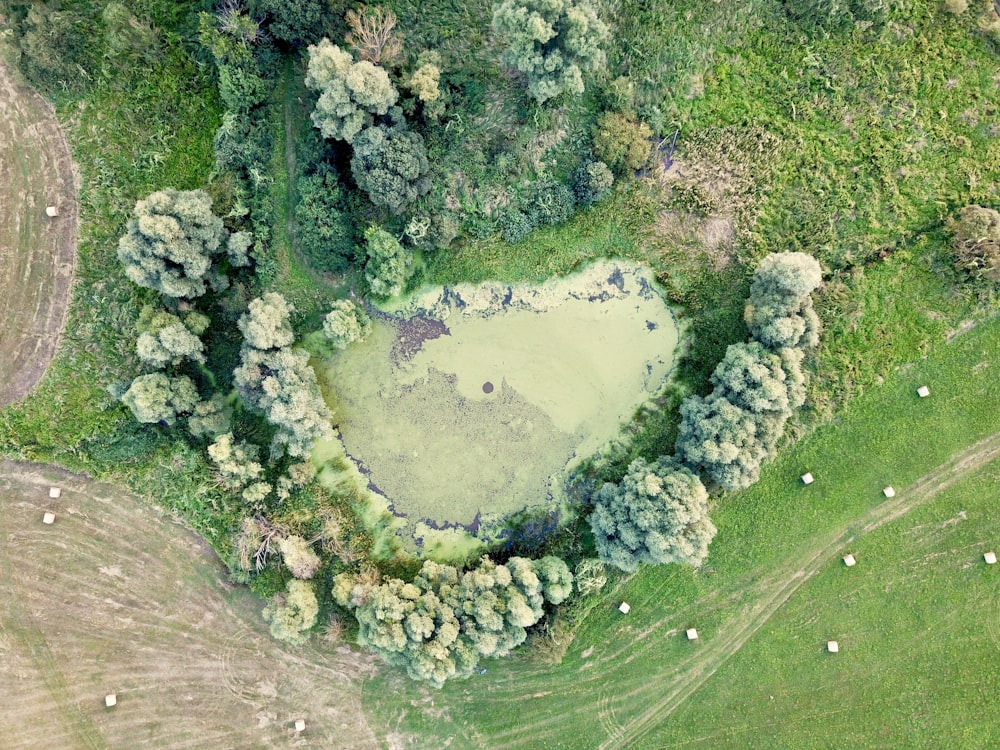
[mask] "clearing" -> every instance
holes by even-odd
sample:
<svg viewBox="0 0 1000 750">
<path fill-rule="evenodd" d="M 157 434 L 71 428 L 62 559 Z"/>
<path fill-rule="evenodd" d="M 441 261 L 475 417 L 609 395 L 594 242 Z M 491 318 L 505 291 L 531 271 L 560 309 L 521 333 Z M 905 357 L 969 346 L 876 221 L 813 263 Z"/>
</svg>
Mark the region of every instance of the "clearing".
<svg viewBox="0 0 1000 750">
<path fill-rule="evenodd" d="M 5 323 L 0 329 L 0 406 L 25 396 L 43 375 L 54 354 L 66 318 L 74 272 L 76 252 L 78 212 L 72 157 L 51 105 L 33 91 L 17 83 L 7 66 L 0 60 L 0 319 Z M 51 218 L 46 215 L 47 206 L 56 206 L 59 215 Z"/>
<path fill-rule="evenodd" d="M 115 488 L 52 467 L 1 462 L 0 471 L 0 597 L 5 603 L 0 613 L 0 729 L 5 749 L 72 750 L 79 748 L 270 748 L 274 747 L 369 748 L 377 745 L 360 707 L 361 682 L 373 672 L 373 658 L 340 646 L 314 642 L 298 649 L 273 640 L 259 614 L 262 603 L 243 587 L 229 584 L 224 566 L 197 536 L 156 509 Z M 117 693 L 118 705 L 110 710 L 103 703 L 107 693 Z M 49 500 L 49 485 L 61 486 L 61 498 Z M 57 514 L 53 525 L 41 523 L 45 510 Z M 305 719 L 306 731 L 296 735 L 293 722 Z"/>
</svg>

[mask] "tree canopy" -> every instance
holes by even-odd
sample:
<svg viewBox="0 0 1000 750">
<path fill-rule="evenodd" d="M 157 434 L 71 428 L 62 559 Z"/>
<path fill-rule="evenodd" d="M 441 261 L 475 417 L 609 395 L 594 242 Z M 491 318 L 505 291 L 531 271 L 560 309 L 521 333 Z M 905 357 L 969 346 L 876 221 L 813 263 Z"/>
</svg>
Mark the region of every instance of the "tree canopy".
<svg viewBox="0 0 1000 750">
<path fill-rule="evenodd" d="M 387 232 L 377 227 L 371 227 L 365 233 L 367 260 L 365 266 L 365 278 L 373 296 L 382 298 L 398 296 L 413 270 L 413 262 L 412 253 L 401 245 L 398 240 Z"/>
<path fill-rule="evenodd" d="M 136 377 L 120 400 L 131 410 L 137 421 L 144 423 L 163 423 L 172 426 L 178 417 L 193 410 L 199 399 L 197 389 L 193 381 L 186 376 L 171 377 L 159 372 Z"/>
<path fill-rule="evenodd" d="M 669 457 L 662 457 L 652 465 L 643 459 L 633 461 L 620 484 L 606 483 L 594 497 L 594 508 L 590 521 L 600 559 L 626 572 L 634 572 L 642 563 L 651 564 L 680 563 L 699 567 L 707 556 L 709 543 L 717 532 L 708 515 L 708 493 L 697 476 Z"/>
<path fill-rule="evenodd" d="M 392 125 L 382 124 L 364 129 L 354 140 L 351 171 L 358 186 L 368 194 L 369 198 L 375 205 L 384 206 L 393 214 L 400 214 L 411 203 L 430 190 L 429 164 L 423 139 L 417 132 L 408 129 L 402 122 Z"/>
</svg>

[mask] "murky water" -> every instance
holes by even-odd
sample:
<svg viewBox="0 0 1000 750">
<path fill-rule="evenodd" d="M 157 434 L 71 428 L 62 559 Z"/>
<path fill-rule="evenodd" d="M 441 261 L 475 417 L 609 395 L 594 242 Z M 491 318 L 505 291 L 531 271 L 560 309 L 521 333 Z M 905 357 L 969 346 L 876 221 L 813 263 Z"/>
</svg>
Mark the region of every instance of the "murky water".
<svg viewBox="0 0 1000 750">
<path fill-rule="evenodd" d="M 345 449 L 398 515 L 407 517 L 410 530 L 432 546 L 448 546 L 438 528 L 459 525 L 476 532 L 482 521 L 493 521 L 525 507 L 555 502 L 566 468 L 606 443 L 643 402 L 660 390 L 670 370 L 678 335 L 674 318 L 645 268 L 604 262 L 572 276 L 537 286 L 473 285 L 429 289 L 415 295 L 388 314 L 376 314 L 372 336 L 325 361 L 325 372 Z"/>
</svg>

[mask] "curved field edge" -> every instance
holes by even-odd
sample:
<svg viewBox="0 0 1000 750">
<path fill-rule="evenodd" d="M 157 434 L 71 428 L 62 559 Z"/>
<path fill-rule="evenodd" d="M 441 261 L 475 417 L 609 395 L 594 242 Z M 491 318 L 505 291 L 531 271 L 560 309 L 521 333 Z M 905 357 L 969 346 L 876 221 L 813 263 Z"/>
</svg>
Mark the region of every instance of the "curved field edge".
<svg viewBox="0 0 1000 750">
<path fill-rule="evenodd" d="M 837 558 L 848 546 L 919 504 L 929 503 L 953 481 L 973 475 L 995 457 L 1000 449 L 1000 321 L 992 320 L 953 340 L 921 361 L 898 369 L 880 386 L 851 402 L 835 419 L 816 430 L 766 468 L 760 482 L 748 491 L 723 496 L 713 516 L 720 530 L 707 565 L 698 572 L 672 566 L 642 570 L 616 590 L 607 591 L 580 628 L 566 656 L 556 667 L 528 658 L 490 665 L 490 673 L 431 693 L 390 674 L 383 678 L 396 694 L 392 701 L 379 698 L 390 690 L 368 691 L 370 707 L 385 726 L 410 738 L 410 747 L 421 747 L 451 741 L 453 747 L 513 748 L 546 746 L 554 748 L 641 747 L 669 730 L 670 713 L 682 705 L 697 710 L 698 688 L 747 643 L 758 644 L 755 634 L 806 581 L 838 564 Z M 685 628 L 696 626 L 702 636 L 694 648 L 683 637 Z M 818 478 L 815 484 L 805 488 L 797 478 L 808 470 Z M 920 399 L 914 390 L 923 383 L 931 388 L 931 398 Z M 880 490 L 891 483 L 898 493 L 888 502 Z M 624 599 L 633 606 L 625 618 L 615 608 Z M 922 741 L 919 725 L 913 725 L 911 741 Z"/>
<path fill-rule="evenodd" d="M 287 647 L 271 638 L 259 614 L 260 603 L 243 588 L 229 585 L 225 568 L 199 537 L 157 509 L 112 486 L 48 466 L 5 461 L 0 466 L 0 595 L 5 603 L 0 616 L 0 732 L 6 748 L 56 749 L 95 748 L 313 747 L 370 748 L 377 744 L 360 708 L 360 683 L 372 673 L 372 659 L 342 646 Z M 103 703 L 106 693 L 117 693 L 118 705 L 110 710 Z M 294 720 L 302 718 L 308 725 L 303 735 L 294 731 Z M 42 524 L 45 511 L 57 514 L 53 525 Z M 49 499 L 49 486 L 61 487 L 61 498 Z"/>
<path fill-rule="evenodd" d="M 0 60 L 0 247 L 0 318 L 5 322 L 0 331 L 0 406 L 24 397 L 41 378 L 55 354 L 68 310 L 75 267 L 78 218 L 77 192 L 70 150 L 51 105 L 35 92 L 18 83 L 7 64 Z M 47 206 L 57 207 L 57 217 L 46 216 Z"/>
</svg>

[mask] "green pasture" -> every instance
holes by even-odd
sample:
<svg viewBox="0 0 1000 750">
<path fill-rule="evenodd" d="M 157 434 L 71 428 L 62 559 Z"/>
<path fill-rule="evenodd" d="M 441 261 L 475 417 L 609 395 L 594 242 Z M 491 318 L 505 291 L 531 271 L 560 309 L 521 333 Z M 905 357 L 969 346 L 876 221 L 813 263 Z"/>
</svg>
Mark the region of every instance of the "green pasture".
<svg viewBox="0 0 1000 750">
<path fill-rule="evenodd" d="M 599 594 L 560 664 L 546 663 L 543 638 L 532 652 L 508 662 L 486 664 L 490 673 L 431 692 L 390 671 L 365 693 L 379 725 L 414 736 L 413 746 L 502 747 L 559 748 L 713 746 L 748 747 L 932 747 L 937 737 L 946 737 L 958 747 L 981 748 L 983 733 L 1000 720 L 997 707 L 987 697 L 997 678 L 986 669 L 996 651 L 996 571 L 983 565 L 981 555 L 995 544 L 998 521 L 992 515 L 998 483 L 998 437 L 978 459 L 968 447 L 996 433 L 1000 405 L 1000 321 L 980 325 L 910 366 L 902 367 L 768 466 L 757 486 L 721 498 L 713 516 L 719 529 L 707 565 L 697 572 L 672 566 L 646 569 Z M 898 510 L 913 501 L 916 509 L 866 533 L 865 526 L 887 520 L 892 505 L 880 491 L 889 483 L 897 489 Z M 851 550 L 859 565 L 846 571 L 839 557 Z M 842 641 L 842 653 L 824 654 L 827 639 Z M 931 397 L 920 400 L 914 390 L 923 383 L 931 388 Z M 809 470 L 817 481 L 807 488 L 797 478 Z M 700 630 L 697 643 L 684 639 L 688 626 Z M 616 610 L 623 599 L 633 607 L 626 617 Z M 966 463 L 948 462 L 965 450 Z"/>
</svg>

